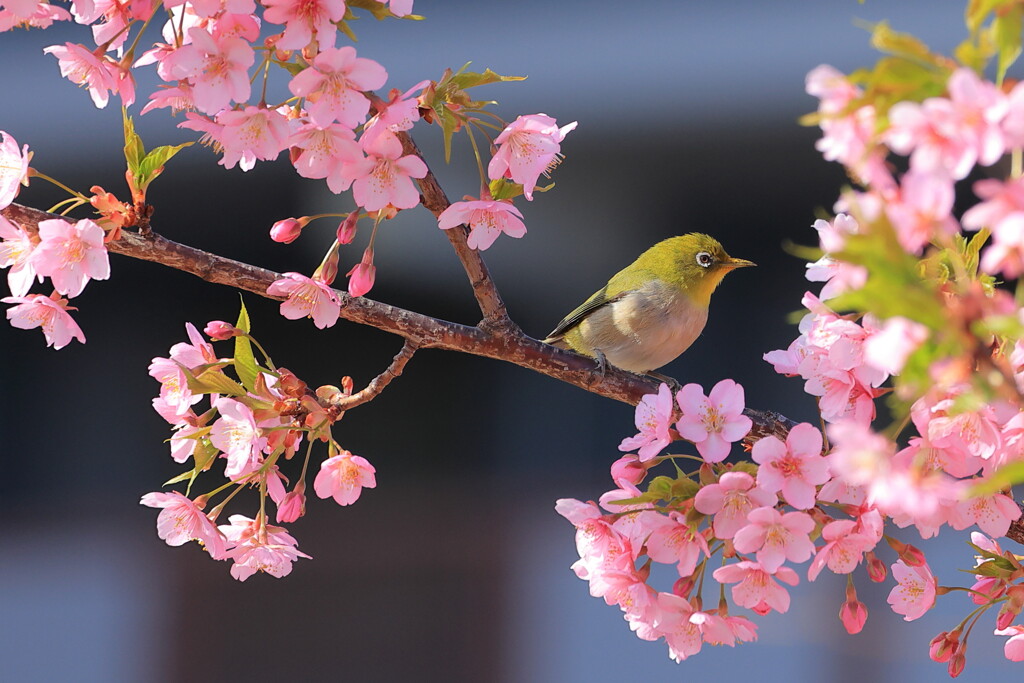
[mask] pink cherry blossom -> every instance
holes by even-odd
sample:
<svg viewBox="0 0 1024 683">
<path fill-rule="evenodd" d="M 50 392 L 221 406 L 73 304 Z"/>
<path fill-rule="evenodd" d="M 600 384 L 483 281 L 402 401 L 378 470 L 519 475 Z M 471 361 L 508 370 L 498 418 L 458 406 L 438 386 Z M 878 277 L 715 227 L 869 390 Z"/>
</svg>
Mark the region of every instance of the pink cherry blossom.
<svg viewBox="0 0 1024 683">
<path fill-rule="evenodd" d="M 923 247 L 936 238 L 948 238 L 959 231 L 959 226 L 951 213 L 955 197 L 953 180 L 940 172 L 928 173 L 911 169 L 903 176 L 900 187 L 899 197 L 889 201 L 886 207 L 886 212 L 896 231 L 897 237 L 904 248 L 913 253 L 919 253 Z"/>
<path fill-rule="evenodd" d="M 398 17 L 403 17 L 411 14 L 413 7 L 414 0 L 382 0 L 387 4 L 392 14 Z"/>
<path fill-rule="evenodd" d="M 317 328 L 322 329 L 335 325 L 340 314 L 340 305 L 336 294 L 329 286 L 298 273 L 285 273 L 281 279 L 277 280 L 267 288 L 268 295 L 288 297 L 281 305 L 280 312 L 286 318 L 292 320 L 308 317 L 312 318 Z"/>
<path fill-rule="evenodd" d="M 489 200 L 456 201 L 437 217 L 439 228 L 447 230 L 462 224 L 468 225 L 471 231 L 467 241 L 469 247 L 483 251 L 490 247 L 501 233 L 506 233 L 509 237 L 520 238 L 526 234 L 526 228 L 519 210 L 508 201 Z"/>
<path fill-rule="evenodd" d="M 237 400 L 221 397 L 214 404 L 221 416 L 212 424 L 209 436 L 211 444 L 226 455 L 228 461 L 224 475 L 231 479 L 236 479 L 255 471 L 261 464 L 261 451 L 266 443 L 266 438 L 258 427 L 252 411 L 249 407 Z"/>
<path fill-rule="evenodd" d="M 334 24 L 344 18 L 346 7 L 344 0 L 263 0 L 263 4 L 266 8 L 264 18 L 266 22 L 286 25 L 285 31 L 276 44 L 278 48 L 288 50 L 302 50 L 315 40 L 321 50 L 334 47 L 337 30 Z"/>
<path fill-rule="evenodd" d="M 859 226 L 856 220 L 844 213 L 839 213 L 831 223 L 819 218 L 812 226 L 818 233 L 821 248 L 825 253 L 817 262 L 806 264 L 806 279 L 813 282 L 826 282 L 820 293 L 821 300 L 827 300 L 846 291 L 859 289 L 866 282 L 867 272 L 864 267 L 834 259 L 830 254 L 842 251 L 847 236 L 859 233 Z"/>
<path fill-rule="evenodd" d="M 992 242 L 983 252 L 981 262 L 981 269 L 985 272 L 991 274 L 1003 274 L 1006 278 L 1017 279 L 1024 273 L 1024 213 L 1015 212 L 996 225 L 992 232 Z"/>
<path fill-rule="evenodd" d="M 364 458 L 343 450 L 342 454 L 324 460 L 314 482 L 314 490 L 319 498 L 332 498 L 340 505 L 345 506 L 354 503 L 359 497 L 363 488 L 376 488 L 375 468 Z"/>
<path fill-rule="evenodd" d="M 431 83 L 428 79 L 420 82 L 403 93 L 394 88 L 387 103 L 382 106 L 378 105 L 377 114 L 370 118 L 364 126 L 360 143 L 365 148 L 372 148 L 377 138 L 383 135 L 393 135 L 398 132 L 410 130 L 420 118 L 418 99 L 412 96 Z"/>
<path fill-rule="evenodd" d="M 54 295 L 50 297 L 36 294 L 22 297 L 7 297 L 0 299 L 2 303 L 16 304 L 5 313 L 8 319 L 14 327 L 21 329 L 31 329 L 41 327 L 48 345 L 58 350 L 69 344 L 72 339 L 77 339 L 81 343 L 85 343 L 84 333 L 67 311 L 76 309 L 67 306 L 67 301 Z"/>
<path fill-rule="evenodd" d="M 318 127 L 324 128 L 335 122 L 350 130 L 364 123 L 370 107 L 369 99 L 362 93 L 383 87 L 387 79 L 387 72 L 380 64 L 370 59 L 357 57 L 355 48 L 346 46 L 341 48 L 330 48 L 322 50 L 313 60 L 309 67 L 294 76 L 288 86 L 292 94 L 306 99 L 306 108 L 310 121 Z"/>
<path fill-rule="evenodd" d="M 345 191 L 351 186 L 353 178 L 351 164 L 363 161 L 364 157 L 352 131 L 340 124 L 332 124 L 320 127 L 313 124 L 306 124 L 294 131 L 288 144 L 293 148 L 293 164 L 301 177 L 317 179 L 326 179 L 329 189 L 336 194 Z"/>
<path fill-rule="evenodd" d="M 207 114 L 214 115 L 226 108 L 233 102 L 244 103 L 249 99 L 251 90 L 248 69 L 253 65 L 255 58 L 254 51 L 246 41 L 230 35 L 213 35 L 203 28 L 196 26 L 188 30 L 189 43 L 174 51 L 162 61 L 175 78 L 188 80 L 191 86 L 191 97 L 196 108 Z"/>
<path fill-rule="evenodd" d="M 732 598 L 738 605 L 752 610 L 758 614 L 764 615 L 773 610 L 782 613 L 787 612 L 790 604 L 790 597 L 787 590 L 776 582 L 781 581 L 790 585 L 796 585 L 800 582 L 797 573 L 790 568 L 783 566 L 773 573 L 765 570 L 758 562 L 741 561 L 715 569 L 712 577 L 720 583 L 737 583 L 731 590 Z"/>
<path fill-rule="evenodd" d="M 627 485 L 635 486 L 645 479 L 647 469 L 640 461 L 638 455 L 634 454 L 627 454 L 618 459 L 611 465 L 610 472 L 613 481 L 618 485 L 623 487 Z"/>
<path fill-rule="evenodd" d="M 993 537 L 1000 537 L 1005 536 L 1011 523 L 1016 520 L 1022 515 L 1020 509 L 1011 497 L 1001 493 L 975 497 L 959 502 L 952 510 L 949 521 L 950 525 L 957 530 L 963 530 L 975 523 L 986 534 Z"/>
<path fill-rule="evenodd" d="M 657 394 L 648 394 L 643 396 L 635 409 L 635 423 L 639 433 L 622 441 L 619 446 L 619 451 L 629 451 L 637 449 L 640 462 L 646 462 L 654 458 L 672 441 L 669 431 L 673 414 L 673 408 L 671 392 L 667 384 L 662 383 Z"/>
<path fill-rule="evenodd" d="M 218 163 L 229 169 L 238 164 L 243 171 L 250 171 L 258 160 L 273 160 L 288 146 L 289 132 L 287 119 L 278 111 L 249 105 L 243 110 L 225 110 L 220 112 L 214 121 L 189 111 L 185 120 L 178 126 L 203 132 L 203 143 L 213 144 L 222 150 L 224 156 Z"/>
<path fill-rule="evenodd" d="M 881 329 L 867 338 L 864 344 L 864 358 L 867 363 L 890 375 L 897 375 L 902 369 L 909 355 L 921 345 L 929 336 L 929 329 L 921 324 L 900 316 L 895 316 L 885 320 Z"/>
<path fill-rule="evenodd" d="M 684 577 L 692 575 L 701 556 L 709 556 L 710 552 L 707 544 L 702 535 L 686 522 L 684 515 L 674 512 L 667 515 L 650 515 L 644 518 L 651 521 L 650 534 L 646 542 L 647 554 L 653 561 L 676 565 L 680 576 Z"/>
<path fill-rule="evenodd" d="M 50 27 L 54 21 L 67 21 L 72 19 L 72 15 L 65 9 L 42 1 L 33 0 L 29 2 L 22 1 L 16 4 L 21 8 L 28 8 L 29 16 L 20 16 L 12 10 L 12 3 L 6 3 L 5 8 L 0 11 L 0 32 L 5 32 L 17 27 L 27 28 L 31 27 L 44 29 Z M 24 13 L 24 9 L 19 9 L 20 14 Z"/>
<path fill-rule="evenodd" d="M 176 462 L 183 463 L 193 456 L 202 436 L 205 435 L 205 428 L 196 426 L 185 420 L 195 420 L 195 414 L 190 411 L 181 417 L 182 421 L 175 426 L 175 430 L 169 440 L 171 458 Z"/>
<path fill-rule="evenodd" d="M 119 77 L 120 69 L 104 55 L 101 59 L 81 45 L 68 42 L 61 46 L 57 45 L 44 48 L 45 53 L 52 54 L 58 58 L 61 75 L 76 84 L 87 88 L 94 103 L 97 108 L 104 108 L 109 100 L 109 92 L 121 93 L 122 83 Z"/>
<path fill-rule="evenodd" d="M 897 614 L 903 615 L 905 621 L 911 621 L 917 619 L 934 606 L 936 595 L 937 582 L 927 564 L 910 567 L 901 559 L 891 566 L 893 576 L 899 584 L 891 590 L 887 600 Z"/>
<path fill-rule="evenodd" d="M 713 463 L 720 462 L 728 456 L 732 442 L 740 441 L 752 428 L 752 420 L 741 413 L 744 407 L 744 392 L 741 386 L 729 378 L 717 383 L 705 398 L 701 385 L 688 383 L 679 392 L 676 397 L 683 414 L 675 427 L 682 437 L 694 442 L 699 452 L 706 462 Z"/>
<path fill-rule="evenodd" d="M 32 262 L 31 255 L 35 246 L 29 233 L 19 226 L 0 215 L 0 268 L 10 267 L 7 276 L 10 291 L 13 296 L 25 296 L 28 292 L 37 276 Z"/>
<path fill-rule="evenodd" d="M 281 579 L 292 571 L 292 562 L 300 558 L 311 559 L 309 555 L 297 550 L 297 541 L 282 528 L 267 524 L 263 530 L 256 521 L 241 515 L 233 515 L 229 517 L 230 524 L 218 526 L 222 533 L 234 546 L 227 551 L 226 558 L 234 561 L 230 571 L 233 578 L 243 581 L 257 572 L 264 572 Z"/>
<path fill-rule="evenodd" d="M 192 500 L 177 492 L 153 492 L 144 495 L 139 502 L 143 505 L 162 509 L 157 518 L 158 536 L 170 546 L 180 546 L 192 540 L 198 541 L 215 560 L 225 559 L 227 540 L 211 519 L 196 506 Z"/>
<path fill-rule="evenodd" d="M 773 573 L 780 568 L 787 559 L 799 563 L 808 560 L 815 549 L 808 536 L 815 526 L 813 519 L 804 512 L 789 512 L 784 515 L 773 507 L 761 507 L 750 512 L 747 517 L 749 523 L 737 531 L 733 540 L 736 550 L 742 553 L 757 553 L 757 561 L 768 573 Z"/>
<path fill-rule="evenodd" d="M 193 394 L 188 387 L 188 378 L 184 371 L 179 363 L 169 358 L 154 358 L 148 368 L 149 375 L 161 383 L 160 395 L 161 405 L 154 405 L 165 419 L 178 423 L 182 417 L 189 413 L 192 407 L 202 399 L 201 395 Z"/>
<path fill-rule="evenodd" d="M 40 220 L 38 233 L 40 241 L 32 253 L 32 264 L 37 274 L 50 277 L 55 289 L 60 293 L 70 297 L 80 295 L 89 279 L 101 280 L 108 279 L 110 274 L 109 257 L 104 243 L 105 231 L 90 219 L 82 219 L 73 225 L 62 219 Z"/>
<path fill-rule="evenodd" d="M 1010 636 L 1004 646 L 1004 655 L 1008 660 L 1018 662 L 1024 661 L 1024 625 L 1012 625 L 1006 628 L 994 630 L 994 635 L 1005 636 Z"/>
<path fill-rule="evenodd" d="M 677 595 L 662 592 L 658 594 L 658 604 L 657 617 L 653 624 L 656 632 L 664 637 L 669 648 L 669 657 L 678 663 L 700 652 L 703 642 L 703 637 L 698 624 L 691 620 L 695 612 L 689 602 Z"/>
<path fill-rule="evenodd" d="M 738 530 L 747 524 L 747 514 L 754 508 L 777 505 L 777 496 L 760 488 L 755 486 L 754 478 L 745 472 L 733 471 L 724 473 L 717 484 L 710 484 L 702 487 L 697 493 L 694 499 L 694 508 L 703 514 L 714 515 L 713 528 L 715 536 L 720 539 L 732 539 Z"/>
<path fill-rule="evenodd" d="M 287 493 L 277 506 L 276 521 L 279 523 L 292 523 L 305 514 L 305 500 L 304 489 L 301 489 L 297 486 L 295 490 Z"/>
<path fill-rule="evenodd" d="M 32 155 L 29 151 L 28 145 L 24 145 L 20 151 L 17 141 L 6 132 L 0 130 L 0 209 L 4 209 L 11 204 L 16 197 L 22 185 L 28 182 L 29 165 Z"/>
<path fill-rule="evenodd" d="M 808 570 L 808 580 L 814 581 L 826 564 L 833 573 L 840 574 L 850 574 L 864 558 L 864 553 L 875 547 L 877 541 L 868 534 L 862 532 L 855 521 L 843 519 L 830 522 L 822 529 L 822 537 L 827 543 L 818 550 Z"/>
<path fill-rule="evenodd" d="M 369 155 L 367 159 L 352 163 L 353 197 L 358 205 L 368 212 L 380 210 L 390 205 L 398 209 L 408 209 L 417 206 L 420 200 L 420 195 L 412 179 L 425 177 L 428 170 L 426 164 L 416 155 L 402 155 L 402 147 L 398 139 L 390 136 L 380 136 L 373 148 L 367 150 Z"/>
<path fill-rule="evenodd" d="M 751 458 L 760 465 L 757 476 L 757 485 L 769 492 L 781 492 L 787 503 L 798 509 L 809 509 L 815 505 L 815 487 L 828 481 L 830 477 L 827 460 L 821 455 L 823 441 L 821 432 L 808 423 L 800 423 L 790 430 L 785 443 L 773 436 L 762 438 L 753 445 Z"/>
<path fill-rule="evenodd" d="M 560 144 L 568 132 L 576 129 L 577 121 L 558 128 L 555 119 L 545 114 L 522 115 L 505 128 L 493 142 L 500 147 L 488 164 L 488 174 L 492 181 L 506 176 L 522 185 L 526 200 L 532 200 L 535 186 L 540 175 L 549 171 L 560 159 Z"/>
</svg>

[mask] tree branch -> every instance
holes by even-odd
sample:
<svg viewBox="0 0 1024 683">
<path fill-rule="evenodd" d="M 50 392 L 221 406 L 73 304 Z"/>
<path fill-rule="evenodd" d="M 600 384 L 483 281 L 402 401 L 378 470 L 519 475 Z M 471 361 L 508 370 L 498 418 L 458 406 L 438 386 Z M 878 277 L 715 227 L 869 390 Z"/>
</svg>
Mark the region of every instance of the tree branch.
<svg viewBox="0 0 1024 683">
<path fill-rule="evenodd" d="M 417 349 L 416 343 L 407 339 L 404 343 L 402 348 L 386 370 L 369 382 L 365 388 L 355 394 L 330 400 L 330 405 L 343 411 L 359 406 L 376 398 L 387 386 L 394 379 L 401 375 L 405 367 Z"/>
</svg>

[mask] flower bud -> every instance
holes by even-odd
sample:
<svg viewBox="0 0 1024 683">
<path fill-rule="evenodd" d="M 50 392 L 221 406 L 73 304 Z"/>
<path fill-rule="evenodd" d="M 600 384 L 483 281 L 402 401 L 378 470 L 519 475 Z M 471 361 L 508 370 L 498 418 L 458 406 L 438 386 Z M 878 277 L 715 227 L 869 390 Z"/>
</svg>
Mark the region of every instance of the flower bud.
<svg viewBox="0 0 1024 683">
<path fill-rule="evenodd" d="M 373 264 L 373 252 L 372 248 L 367 248 L 364 252 L 361 262 L 355 266 L 348 272 L 349 280 L 348 293 L 353 296 L 362 296 L 368 292 L 372 288 L 375 278 L 375 267 Z"/>
<path fill-rule="evenodd" d="M 685 598 L 693 591 L 695 584 L 693 577 L 682 577 L 673 584 L 672 592 L 676 595 Z"/>
<path fill-rule="evenodd" d="M 907 566 L 912 567 L 922 566 L 926 564 L 925 556 L 921 550 L 912 545 L 904 543 L 888 536 L 886 540 Z"/>
<path fill-rule="evenodd" d="M 949 676 L 953 678 L 958 677 L 963 671 L 965 667 L 966 659 L 961 647 L 956 654 L 949 660 L 948 669 Z"/>
<path fill-rule="evenodd" d="M 849 634 L 855 634 L 860 632 L 863 628 L 867 618 L 868 614 L 866 606 L 856 598 L 852 598 L 843 603 L 839 615 L 841 621 Z"/>
<path fill-rule="evenodd" d="M 286 244 L 292 242 L 299 237 L 303 228 L 309 223 L 309 217 L 303 217 L 298 219 L 292 218 L 285 219 L 275 222 L 270 231 L 270 236 L 273 241 Z"/>
<path fill-rule="evenodd" d="M 932 639 L 929 644 L 929 656 L 933 661 L 941 663 L 946 662 L 952 657 L 959 645 L 959 631 L 956 630 L 952 632 L 947 632 L 943 631 Z"/>
<path fill-rule="evenodd" d="M 636 454 L 627 454 L 612 464 L 611 469 L 611 477 L 619 486 L 625 488 L 625 484 L 637 485 L 643 480 L 646 474 L 646 468 L 640 463 Z"/>
<path fill-rule="evenodd" d="M 869 551 L 865 556 L 866 558 L 867 569 L 870 579 L 875 582 L 882 582 L 886 580 L 888 570 L 884 562 L 873 553 Z"/>
<path fill-rule="evenodd" d="M 284 395 L 300 399 L 307 391 L 307 385 L 293 373 L 285 368 L 279 368 L 279 374 L 278 387 Z"/>
<path fill-rule="evenodd" d="M 276 519 L 278 523 L 292 523 L 305 514 L 305 499 L 303 482 L 300 480 L 293 491 L 287 493 L 278 506 L 277 511 Z"/>
<path fill-rule="evenodd" d="M 336 241 L 329 250 L 321 263 L 313 275 L 313 279 L 327 285 L 331 285 L 337 277 L 338 271 L 338 266 L 340 258 L 339 253 L 339 246 Z"/>
<path fill-rule="evenodd" d="M 242 332 L 230 324 L 224 321 L 215 320 L 209 322 L 204 329 L 204 333 L 212 340 L 217 341 L 223 341 L 234 337 Z"/>
<path fill-rule="evenodd" d="M 359 211 L 357 210 L 352 212 L 342 221 L 337 230 L 336 238 L 339 244 L 348 244 L 352 242 L 356 234 L 359 217 Z"/>
</svg>

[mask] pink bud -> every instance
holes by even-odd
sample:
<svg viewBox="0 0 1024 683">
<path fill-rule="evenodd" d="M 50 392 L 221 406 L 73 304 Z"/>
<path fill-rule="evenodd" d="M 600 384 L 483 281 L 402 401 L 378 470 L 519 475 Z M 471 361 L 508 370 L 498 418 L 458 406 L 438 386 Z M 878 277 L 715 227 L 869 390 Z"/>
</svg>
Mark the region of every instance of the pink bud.
<svg viewBox="0 0 1024 683">
<path fill-rule="evenodd" d="M 361 262 L 355 266 L 348 272 L 349 280 L 348 293 L 353 296 L 362 296 L 368 292 L 372 288 L 375 278 L 375 267 L 373 264 L 373 252 L 372 248 L 367 248 L 364 252 Z"/>
<path fill-rule="evenodd" d="M 848 633 L 853 634 L 859 633 L 863 628 L 868 615 L 866 606 L 857 599 L 850 599 L 842 604 L 839 616 Z"/>
<path fill-rule="evenodd" d="M 959 648 L 958 652 L 949 660 L 948 669 L 949 676 L 953 678 L 957 677 L 964 671 L 966 660 L 965 656 L 962 652 L 962 648 Z"/>
<path fill-rule="evenodd" d="M 894 538 L 887 537 L 886 540 L 907 566 L 912 567 L 922 566 L 926 564 L 925 556 L 921 550 L 912 545 L 904 543 Z"/>
<path fill-rule="evenodd" d="M 685 598 L 692 592 L 695 586 L 695 583 L 692 577 L 684 577 L 677 580 L 676 581 L 673 586 L 672 591 L 675 595 Z"/>
<path fill-rule="evenodd" d="M 953 655 L 959 644 L 959 631 L 954 631 L 951 633 L 943 631 L 932 639 L 929 644 L 929 657 L 936 662 L 947 662 Z"/>
<path fill-rule="evenodd" d="M 308 217 L 303 217 L 299 219 L 291 218 L 278 221 L 272 227 L 270 231 L 270 235 L 273 240 L 280 243 L 290 243 L 299 237 L 302 230 L 309 221 Z"/>
<path fill-rule="evenodd" d="M 303 492 L 297 485 L 296 489 L 286 494 L 278 506 L 276 518 L 278 523 L 290 523 L 294 521 L 305 514 L 305 497 Z"/>
<path fill-rule="evenodd" d="M 313 275 L 313 279 L 328 285 L 332 284 L 338 275 L 339 253 L 338 245 L 334 244 L 325 256 L 323 260 Z"/>
<path fill-rule="evenodd" d="M 1017 616 L 1017 612 L 1009 608 L 1009 604 L 1005 604 L 1000 610 L 997 616 L 996 627 L 999 630 L 1005 629 L 1009 627 Z"/>
<path fill-rule="evenodd" d="M 867 568 L 870 579 L 875 582 L 882 582 L 886 580 L 887 574 L 887 568 L 883 561 L 872 552 L 866 553 L 867 564 Z"/>
<path fill-rule="evenodd" d="M 339 244 L 348 244 L 352 242 L 356 234 L 359 217 L 359 211 L 357 210 L 350 213 L 342 222 L 338 228 L 336 238 Z"/>
<path fill-rule="evenodd" d="M 611 476 L 614 481 L 625 489 L 625 484 L 637 485 L 643 480 L 646 474 L 646 468 L 640 463 L 636 454 L 627 454 L 612 464 L 611 469 Z"/>
<path fill-rule="evenodd" d="M 232 324 L 223 321 L 215 320 L 209 322 L 204 329 L 204 333 L 214 341 L 221 341 L 229 339 L 240 333 Z"/>
</svg>

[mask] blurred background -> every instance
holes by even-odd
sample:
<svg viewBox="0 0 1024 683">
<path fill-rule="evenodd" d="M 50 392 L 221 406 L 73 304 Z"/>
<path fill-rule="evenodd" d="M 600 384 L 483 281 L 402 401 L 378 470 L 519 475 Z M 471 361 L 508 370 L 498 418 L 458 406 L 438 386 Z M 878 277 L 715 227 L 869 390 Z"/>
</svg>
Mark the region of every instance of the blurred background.
<svg viewBox="0 0 1024 683">
<path fill-rule="evenodd" d="M 312 498 L 306 516 L 288 528 L 313 560 L 300 560 L 285 580 L 258 575 L 241 584 L 193 545 L 170 549 L 155 536 L 155 510 L 138 506 L 138 499 L 181 471 L 167 453 L 168 426 L 148 405 L 159 385 L 146 374 L 149 361 L 185 338 L 184 323 L 237 317 L 238 293 L 159 266 L 112 256 L 112 280 L 92 283 L 75 302 L 88 344 L 47 350 L 40 332 L 0 326 L 0 512 L 0 681 L 233 681 L 237 680 L 606 681 L 752 678 L 761 681 L 941 680 L 946 668 L 927 659 L 927 641 L 969 612 L 967 600 L 953 595 L 917 622 L 906 624 L 884 604 L 890 586 L 856 580 L 871 613 L 865 633 L 848 637 L 837 619 L 845 580 L 825 572 L 816 583 L 797 586 L 789 613 L 760 618 L 760 639 L 737 649 L 711 648 L 679 665 L 668 661 L 665 644 L 643 642 L 568 569 L 576 559 L 573 527 L 552 510 L 557 497 L 595 499 L 611 485 L 607 473 L 621 439 L 633 433 L 633 409 L 513 366 L 459 354 L 423 350 L 378 401 L 350 413 L 334 432 L 342 445 L 376 465 L 378 486 L 349 508 Z M 728 278 L 716 295 L 705 334 L 665 373 L 707 387 L 728 376 L 745 385 L 748 405 L 812 420 L 815 406 L 798 381 L 777 376 L 761 355 L 787 346 L 797 331 L 787 320 L 807 287 L 801 262 L 782 251 L 783 242 L 813 243 L 815 211 L 832 205 L 845 176 L 813 150 L 819 132 L 795 123 L 817 103 L 803 92 L 804 74 L 824 61 L 846 72 L 875 61 L 859 22 L 885 19 L 947 53 L 963 37 L 962 4 L 913 0 L 813 2 L 802 0 L 703 2 L 677 0 L 489 3 L 417 0 L 424 21 L 355 22 L 359 53 L 387 66 L 390 86 L 403 89 L 466 63 L 530 79 L 479 90 L 506 120 L 540 111 L 580 126 L 565 140 L 555 190 L 520 205 L 530 232 L 524 240 L 500 239 L 485 255 L 514 320 L 540 338 L 567 312 L 655 241 L 690 230 L 711 232 L 734 254 L 760 264 Z M 352 208 L 351 199 L 295 175 L 284 157 L 248 172 L 222 169 L 212 151 L 195 145 L 176 157 L 151 190 L 155 230 L 172 239 L 275 270 L 312 272 L 336 224 L 315 221 L 292 246 L 273 244 L 266 235 L 274 220 Z M 121 123 L 116 104 L 96 111 L 86 93 L 61 78 L 46 45 L 89 40 L 80 26 L 59 26 L 44 32 L 11 31 L 0 37 L 1 128 L 35 151 L 33 166 L 83 191 L 95 183 L 124 196 Z M 383 226 L 378 238 L 376 299 L 464 324 L 479 319 L 464 273 L 429 213 L 417 209 Z M 246 295 L 255 333 L 276 359 L 315 387 L 351 374 L 359 387 L 385 368 L 401 340 L 342 321 L 327 331 L 281 318 L 275 303 Z M 451 165 L 444 165 L 437 127 L 420 125 L 414 134 L 451 199 L 479 191 L 468 143 L 457 137 Z M 987 615 L 972 640 L 963 681 L 1022 675 L 1006 661 Z M 922 544 L 943 584 L 967 581 L 956 569 L 972 563 L 965 532 Z M 136 120 L 148 147 L 191 139 L 162 109 Z M 18 201 L 44 209 L 62 197 L 39 180 Z M 358 260 L 369 234 L 365 228 L 343 255 L 342 272 Z M 235 511 L 253 515 L 256 496 L 242 497 Z"/>
</svg>

